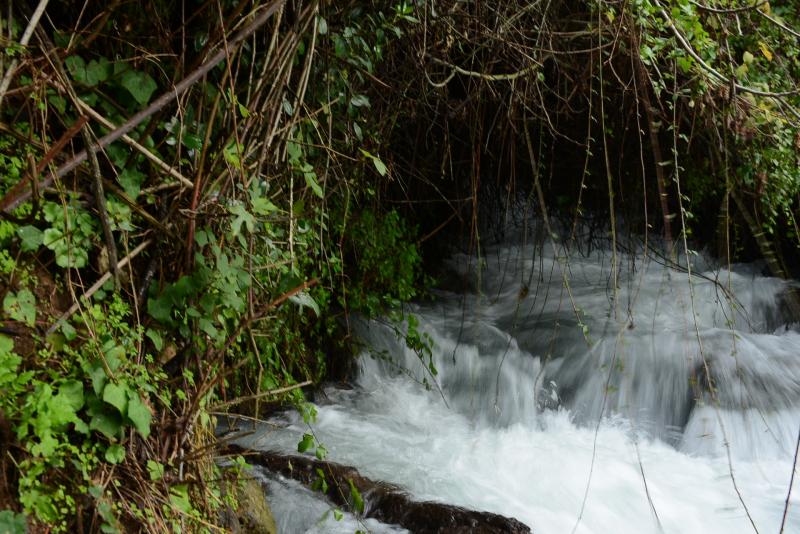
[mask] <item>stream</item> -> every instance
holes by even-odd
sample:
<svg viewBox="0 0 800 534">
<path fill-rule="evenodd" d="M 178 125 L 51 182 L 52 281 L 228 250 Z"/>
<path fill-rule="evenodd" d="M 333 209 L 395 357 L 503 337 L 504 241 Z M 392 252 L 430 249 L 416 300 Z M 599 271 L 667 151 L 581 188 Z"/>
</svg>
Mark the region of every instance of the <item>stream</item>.
<svg viewBox="0 0 800 534">
<path fill-rule="evenodd" d="M 354 321 L 352 326 L 363 344 L 355 388 L 326 388 L 317 398 L 317 418 L 310 428 L 327 449 L 330 461 L 354 466 L 366 477 L 397 484 L 416 499 L 438 501 L 516 518 L 541 534 L 781 532 L 800 532 L 800 488 L 791 494 L 786 519 L 784 515 L 800 425 L 800 331 L 783 319 L 781 302 L 788 283 L 761 275 L 757 266 L 742 265 L 720 270 L 700 254 L 691 254 L 691 275 L 684 256 L 672 268 L 652 253 L 599 250 L 566 250 L 560 245 L 519 245 L 525 240 L 520 235 L 474 255 L 456 254 L 449 262 L 458 291 L 436 291 L 433 302 L 407 307 L 433 342 L 432 357 L 438 375 L 396 333 L 406 327 L 385 321 Z M 359 522 L 349 514 L 337 522 L 324 500 L 295 482 L 262 472 L 280 532 L 391 532 L 403 530 L 371 520 Z M 297 454 L 297 443 L 309 429 L 298 414 L 288 411 L 239 441 L 242 446 Z"/>
</svg>

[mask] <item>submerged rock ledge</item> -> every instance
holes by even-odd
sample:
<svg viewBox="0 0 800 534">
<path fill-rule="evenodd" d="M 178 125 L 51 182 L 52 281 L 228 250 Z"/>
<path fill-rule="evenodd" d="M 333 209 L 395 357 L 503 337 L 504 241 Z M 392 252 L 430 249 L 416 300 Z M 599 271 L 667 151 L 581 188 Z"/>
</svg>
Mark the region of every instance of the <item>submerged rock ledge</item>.
<svg viewBox="0 0 800 534">
<path fill-rule="evenodd" d="M 432 533 L 447 534 L 475 533 L 486 534 L 530 534 L 532 529 L 515 519 L 488 512 L 479 512 L 448 504 L 426 501 L 415 501 L 399 487 L 384 482 L 374 481 L 363 476 L 353 467 L 303 456 L 287 455 L 269 451 L 255 451 L 230 444 L 223 452 L 244 456 L 249 463 L 261 466 L 273 472 L 309 485 L 319 479 L 318 470 L 324 472 L 327 485 L 326 496 L 337 505 L 352 510 L 350 483 L 358 490 L 364 501 L 364 517 L 376 519 L 386 523 L 399 525 L 415 533 L 424 534 Z"/>
</svg>

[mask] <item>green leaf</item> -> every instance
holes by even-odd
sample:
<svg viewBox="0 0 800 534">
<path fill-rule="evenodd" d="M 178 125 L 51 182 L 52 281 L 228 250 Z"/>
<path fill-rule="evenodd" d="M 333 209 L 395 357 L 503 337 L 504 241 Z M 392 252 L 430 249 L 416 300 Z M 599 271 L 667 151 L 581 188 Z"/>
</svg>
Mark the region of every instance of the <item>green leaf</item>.
<svg viewBox="0 0 800 534">
<path fill-rule="evenodd" d="M 369 98 L 365 95 L 354 95 L 351 100 L 351 105 L 355 107 L 370 107 L 370 103 Z"/>
<path fill-rule="evenodd" d="M 235 204 L 229 208 L 231 214 L 236 216 L 231 224 L 231 231 L 234 236 L 238 236 L 241 232 L 241 227 L 243 223 L 246 226 L 248 233 L 253 233 L 255 226 L 255 217 L 250 213 L 246 209 L 243 204 Z"/>
<path fill-rule="evenodd" d="M 316 316 L 320 317 L 320 310 L 319 306 L 315 300 L 311 296 L 307 291 L 302 291 L 288 298 L 288 299 L 301 307 L 307 307 L 311 308 L 314 312 Z"/>
<path fill-rule="evenodd" d="M 3 303 L 3 309 L 11 318 L 24 323 L 31 327 L 35 326 L 36 314 L 35 296 L 27 289 L 21 289 L 18 293 L 8 292 L 4 298 Z"/>
<path fill-rule="evenodd" d="M 27 531 L 27 525 L 26 516 L 23 514 L 18 514 L 10 510 L 2 510 L 0 513 L 0 532 L 4 534 L 25 534 Z"/>
<path fill-rule="evenodd" d="M 58 112 L 63 115 L 66 111 L 67 104 L 66 99 L 60 96 L 56 95 L 49 95 L 47 99 L 49 104 Z"/>
<path fill-rule="evenodd" d="M 17 229 L 17 234 L 21 240 L 21 248 L 23 252 L 35 251 L 43 242 L 43 232 L 35 226 L 27 225 Z"/>
<path fill-rule="evenodd" d="M 318 24 L 317 28 L 320 35 L 326 35 L 328 32 L 328 27 L 327 22 L 323 17 L 319 16 L 318 17 Z"/>
<path fill-rule="evenodd" d="M 184 132 L 181 139 L 182 142 L 185 147 L 191 150 L 198 150 L 202 148 L 202 144 L 203 140 L 200 136 L 186 132 Z"/>
<path fill-rule="evenodd" d="M 141 189 L 141 185 L 144 181 L 145 175 L 137 170 L 126 168 L 119 175 L 118 179 L 126 194 L 134 200 L 138 197 Z"/>
<path fill-rule="evenodd" d="M 169 324 L 172 319 L 171 314 L 174 304 L 172 297 L 165 291 L 160 297 L 148 299 L 147 303 L 148 313 L 155 319 L 163 323 Z"/>
<path fill-rule="evenodd" d="M 0 357 L 6 357 L 13 354 L 14 344 L 12 339 L 4 335 L 0 334 Z"/>
<path fill-rule="evenodd" d="M 303 172 L 306 184 L 311 188 L 315 195 L 320 198 L 324 198 L 324 194 L 322 189 L 316 179 L 316 174 L 313 172 Z"/>
<path fill-rule="evenodd" d="M 200 330 L 207 334 L 210 338 L 215 339 L 218 337 L 219 333 L 212 321 L 205 317 L 200 317 L 198 320 L 198 326 Z"/>
<path fill-rule="evenodd" d="M 113 444 L 106 449 L 105 454 L 105 460 L 109 463 L 114 464 L 118 464 L 124 461 L 126 453 L 125 448 L 118 444 Z"/>
<path fill-rule="evenodd" d="M 264 216 L 279 210 L 278 207 L 273 204 L 268 198 L 264 197 L 256 197 L 251 200 L 252 209 L 254 213 Z"/>
<path fill-rule="evenodd" d="M 387 172 L 387 168 L 380 158 L 376 157 L 375 156 L 372 160 L 375 167 L 378 172 L 381 176 L 386 176 Z"/>
<path fill-rule="evenodd" d="M 117 408 L 120 414 L 125 415 L 128 409 L 127 387 L 123 387 L 114 383 L 107 383 L 103 391 L 103 401 Z"/>
<path fill-rule="evenodd" d="M 99 396 L 103 390 L 108 381 L 108 378 L 101 362 L 97 361 L 90 365 L 87 372 L 91 380 L 94 393 Z"/>
<path fill-rule="evenodd" d="M 288 153 L 290 163 L 295 165 L 299 163 L 299 161 L 302 156 L 302 150 L 300 146 L 297 142 L 291 140 L 287 142 L 287 155 Z"/>
<path fill-rule="evenodd" d="M 163 347 L 163 340 L 161 334 L 157 331 L 153 329 L 148 328 L 146 332 L 146 336 L 153 342 L 154 346 L 157 351 L 161 351 Z"/>
<path fill-rule="evenodd" d="M 148 74 L 141 72 L 130 70 L 124 73 L 120 81 L 120 85 L 127 90 L 140 105 L 144 105 L 148 103 L 153 93 L 156 89 L 157 85 L 153 79 Z"/>
<path fill-rule="evenodd" d="M 235 143 L 231 143 L 223 149 L 223 154 L 225 161 L 234 167 L 240 169 L 242 168 L 242 163 L 240 158 L 241 148 L 243 148 Z"/>
<path fill-rule="evenodd" d="M 77 412 L 84 404 L 84 387 L 81 381 L 74 380 L 65 382 L 59 386 L 58 394 L 55 398 L 57 402 L 66 406 L 73 412 Z"/>
<path fill-rule="evenodd" d="M 91 60 L 87 66 L 86 64 L 85 72 L 86 78 L 84 82 L 90 87 L 95 86 L 107 80 L 112 75 L 112 64 L 105 58 L 102 57 L 98 60 Z"/>
<path fill-rule="evenodd" d="M 112 373 L 117 371 L 118 368 L 122 365 L 125 355 L 125 349 L 120 345 L 113 345 L 105 351 L 105 357 L 106 363 Z"/>
<path fill-rule="evenodd" d="M 165 471 L 164 465 L 160 463 L 153 460 L 148 460 L 146 465 L 150 480 L 154 480 L 153 481 L 162 479 Z"/>
<path fill-rule="evenodd" d="M 78 56 L 71 56 L 64 59 L 64 64 L 69 72 L 75 80 L 81 83 L 86 83 L 86 65 L 84 60 Z"/>
<path fill-rule="evenodd" d="M 117 438 L 120 436 L 122 428 L 122 420 L 118 413 L 104 412 L 100 412 L 93 416 L 90 422 L 89 428 L 92 430 L 97 430 L 109 438 Z"/>
<path fill-rule="evenodd" d="M 152 414 L 148 406 L 142 400 L 139 394 L 135 392 L 128 392 L 129 397 L 127 415 L 136 429 L 143 438 L 147 439 L 150 435 L 151 427 Z"/>
<path fill-rule="evenodd" d="M 353 506 L 357 512 L 362 513 L 364 512 L 364 502 L 362 497 L 360 493 L 352 481 L 353 480 L 348 479 L 352 501 Z"/>
<path fill-rule="evenodd" d="M 73 341 L 77 336 L 77 331 L 68 321 L 64 321 L 61 325 L 61 330 L 64 336 L 67 341 Z"/>
<path fill-rule="evenodd" d="M 386 176 L 387 172 L 387 168 L 386 166 L 379 157 L 372 154 L 368 151 L 360 148 L 360 152 L 369 159 L 372 160 L 373 164 L 378 172 L 382 176 Z"/>
<path fill-rule="evenodd" d="M 169 496 L 172 506 L 187 515 L 191 515 L 192 507 L 191 503 L 189 499 L 188 488 L 186 484 L 172 486 L 170 489 L 170 496 Z"/>
<path fill-rule="evenodd" d="M 298 444 L 297 449 L 299 453 L 304 453 L 310 449 L 314 444 L 314 439 L 311 434 L 305 433 L 302 439 Z"/>
</svg>

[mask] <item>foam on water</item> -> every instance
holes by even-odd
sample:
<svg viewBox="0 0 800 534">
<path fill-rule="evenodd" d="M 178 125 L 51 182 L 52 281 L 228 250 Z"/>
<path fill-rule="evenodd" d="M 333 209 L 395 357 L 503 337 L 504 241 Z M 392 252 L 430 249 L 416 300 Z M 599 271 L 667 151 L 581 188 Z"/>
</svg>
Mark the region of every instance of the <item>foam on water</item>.
<svg viewBox="0 0 800 534">
<path fill-rule="evenodd" d="M 724 533 L 753 531 L 751 519 L 761 533 L 780 530 L 800 418 L 800 333 L 779 325 L 779 299 L 787 284 L 746 270 L 716 271 L 696 260 L 695 277 L 636 255 L 617 255 L 620 268 L 614 277 L 609 252 L 583 256 L 545 247 L 500 246 L 486 250 L 482 259 L 459 255 L 451 264 L 465 282 L 480 291 L 439 294 L 435 304 L 413 307 L 422 330 L 432 337 L 437 386 L 427 390 L 419 382 L 432 379 L 420 357 L 397 338 L 394 327 L 381 322 L 361 323 L 356 330 L 365 343 L 357 389 L 350 391 L 329 389 L 313 428 L 334 461 L 354 465 L 367 476 L 401 485 L 417 499 L 440 501 L 512 516 L 528 524 L 538 533 L 585 533 L 631 532 Z M 306 427 L 295 414 L 286 414 L 282 430 L 258 433 L 241 441 L 247 446 L 292 452 Z M 800 497 L 791 497 L 786 532 L 800 532 Z M 286 532 L 304 532 L 299 523 Z"/>
</svg>

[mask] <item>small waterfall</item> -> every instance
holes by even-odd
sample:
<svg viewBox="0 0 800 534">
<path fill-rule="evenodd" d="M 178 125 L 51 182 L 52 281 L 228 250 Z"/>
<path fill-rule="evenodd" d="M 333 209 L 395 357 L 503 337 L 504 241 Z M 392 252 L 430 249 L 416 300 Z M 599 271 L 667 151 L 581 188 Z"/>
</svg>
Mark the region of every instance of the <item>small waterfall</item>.
<svg viewBox="0 0 800 534">
<path fill-rule="evenodd" d="M 370 477 L 398 484 L 420 499 L 436 500 L 516 517 L 540 533 L 581 532 L 626 532 L 725 533 L 758 531 L 779 532 L 800 422 L 800 332 L 780 321 L 780 299 L 788 283 L 759 275 L 751 266 L 717 269 L 698 255 L 681 258 L 673 265 L 644 252 L 616 253 L 616 273 L 608 250 L 581 254 L 560 247 L 501 244 L 484 250 L 482 256 L 455 255 L 449 265 L 468 291 L 436 293 L 435 303 L 410 306 L 421 331 L 431 337 L 436 376 L 432 377 L 427 358 L 409 349 L 397 334 L 406 327 L 379 321 L 360 322 L 355 329 L 364 343 L 358 387 L 350 391 L 329 389 L 313 429 L 336 461 L 353 465 Z M 279 421 L 286 426 L 242 440 L 245 445 L 291 451 L 306 428 L 298 416 L 287 414 Z M 786 532 L 800 531 L 800 499 L 792 494 Z"/>
</svg>

